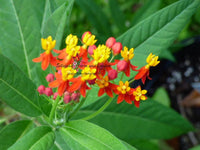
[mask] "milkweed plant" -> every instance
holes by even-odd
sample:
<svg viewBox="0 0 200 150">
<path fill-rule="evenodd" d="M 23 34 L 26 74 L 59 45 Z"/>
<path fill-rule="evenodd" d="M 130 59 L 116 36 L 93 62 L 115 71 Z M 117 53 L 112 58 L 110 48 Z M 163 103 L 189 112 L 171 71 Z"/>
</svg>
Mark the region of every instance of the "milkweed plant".
<svg viewBox="0 0 200 150">
<path fill-rule="evenodd" d="M 190 123 L 173 110 L 155 101 L 147 96 L 148 92 L 144 87 L 145 83 L 152 78 L 151 72 L 160 62 L 159 54 L 170 46 L 198 8 L 200 4 L 200 0 L 181 0 L 170 5 L 154 13 L 127 30 L 118 37 L 111 36 L 107 36 L 103 43 L 98 40 L 98 36 L 89 31 L 84 31 L 78 35 L 65 33 L 73 4 L 73 0 L 60 3 L 48 1 L 44 2 L 35 2 L 37 6 L 30 0 L 15 0 L 2 1 L 0 8 L 0 24 L 1 28 L 0 49 L 0 99 L 12 108 L 19 112 L 21 119 L 8 124 L 0 130 L 0 149 L 19 150 L 26 150 L 30 149 L 41 150 L 73 149 L 74 150 L 129 150 L 140 149 L 140 145 L 145 141 L 144 146 L 151 139 L 169 139 L 183 134 L 194 129 Z M 87 15 L 94 13 L 93 8 L 98 8 L 100 7 L 91 1 L 91 7 L 86 8 L 87 1 L 78 0 L 74 2 L 81 6 Z M 137 80 L 140 85 L 134 86 L 130 86 Z M 11 25 L 13 21 L 17 24 Z M 43 13 L 43 17 L 38 16 Z"/>
</svg>

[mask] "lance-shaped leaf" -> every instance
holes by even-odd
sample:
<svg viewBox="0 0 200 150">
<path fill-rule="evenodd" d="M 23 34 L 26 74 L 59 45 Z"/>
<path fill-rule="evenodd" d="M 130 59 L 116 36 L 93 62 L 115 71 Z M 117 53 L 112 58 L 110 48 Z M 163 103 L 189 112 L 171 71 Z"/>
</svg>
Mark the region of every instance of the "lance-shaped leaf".
<svg viewBox="0 0 200 150">
<path fill-rule="evenodd" d="M 0 94 L 0 99 L 16 110 L 27 115 L 32 116 L 38 116 L 42 113 L 41 112 L 38 102 L 38 98 L 36 88 L 32 81 L 14 64 L 4 56 L 0 55 Z"/>
<path fill-rule="evenodd" d="M 73 149 L 90 150 L 88 149 L 97 150 L 122 150 L 126 150 L 126 147 L 122 144 L 120 140 L 119 140 L 109 132 L 102 128 L 98 126 L 93 124 L 86 121 L 80 120 L 76 120 L 78 121 L 72 121 L 66 124 L 64 127 L 60 128 L 60 133 L 65 141 L 69 144 L 69 146 Z"/>
<path fill-rule="evenodd" d="M 2 150 L 6 150 L 18 140 L 28 132 L 33 126 L 33 125 L 32 121 L 28 120 L 20 120 L 22 121 L 17 121 L 10 124 L 4 127 L 0 132 L 0 149 Z"/>
<path fill-rule="evenodd" d="M 68 19 L 69 19 L 71 8 L 74 1 L 72 0 L 67 4 L 67 2 L 56 5 L 57 9 L 53 9 L 49 0 L 44 1 L 38 0 L 5 0 L 1 1 L 0 10 L 1 14 L 0 21 L 0 27 L 1 25 L 0 32 L 1 36 L 0 37 L 0 49 L 2 50 L 2 54 L 7 57 L 11 60 L 26 73 L 29 78 L 37 82 L 35 83 L 38 85 L 42 83 L 45 84 L 45 78 L 46 74 L 41 68 L 41 63 L 36 64 L 31 60 L 34 58 L 39 57 L 40 53 L 44 52 L 41 47 L 41 38 L 47 38 L 43 36 L 46 36 L 52 34 L 53 38 L 57 40 L 57 45 L 60 46 L 61 42 L 61 38 L 63 38 L 63 31 Z M 61 15 L 63 17 L 57 17 Z M 58 2 L 55 0 L 56 4 Z M 51 32 L 47 31 L 51 30 Z"/>
<path fill-rule="evenodd" d="M 13 145 L 7 150 L 46 150 L 50 148 L 53 144 L 55 136 L 50 127 L 45 126 L 42 126 L 35 128 L 32 130 L 27 134 L 19 140 Z"/>
<path fill-rule="evenodd" d="M 134 47 L 135 49 L 135 55 L 133 59 L 131 60 L 132 64 L 133 64 L 140 67 L 146 64 L 145 58 L 150 54 L 148 53 L 152 53 L 156 55 L 159 55 L 161 51 L 167 49 L 172 43 L 176 38 L 192 16 L 200 6 L 200 0 L 181 0 L 157 12 L 130 29 L 118 38 L 118 40 L 122 42 L 123 45 L 129 47 L 129 48 Z"/>
<path fill-rule="evenodd" d="M 194 130 L 191 124 L 177 113 L 171 109 L 160 104 L 150 99 L 140 104 L 140 108 L 136 108 L 133 103 L 132 105 L 125 103 L 116 104 L 116 97 L 108 108 L 95 117 L 90 120 L 92 122 L 108 130 L 116 136 L 121 139 L 127 141 L 131 139 L 168 139 L 173 137 L 178 136 L 189 131 Z M 95 103 L 80 111 L 77 117 L 80 118 L 88 115 L 98 110 L 100 106 L 106 102 L 103 99 Z"/>
</svg>

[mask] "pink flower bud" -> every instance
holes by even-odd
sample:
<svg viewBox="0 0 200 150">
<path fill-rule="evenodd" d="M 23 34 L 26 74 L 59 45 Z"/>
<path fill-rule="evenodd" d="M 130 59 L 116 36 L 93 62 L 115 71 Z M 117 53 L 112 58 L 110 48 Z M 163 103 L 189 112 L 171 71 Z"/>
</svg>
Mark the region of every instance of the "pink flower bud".
<svg viewBox="0 0 200 150">
<path fill-rule="evenodd" d="M 71 96 L 69 95 L 64 95 L 64 99 L 63 97 L 64 103 L 68 104 L 66 103 L 69 103 L 71 100 Z"/>
<path fill-rule="evenodd" d="M 46 88 L 44 92 L 45 95 L 49 96 L 53 95 L 53 93 L 52 88 Z"/>
<path fill-rule="evenodd" d="M 84 37 L 87 32 L 89 33 L 90 34 L 92 33 L 90 31 L 86 31 L 86 32 L 84 32 L 82 36 L 82 41 Z"/>
<path fill-rule="evenodd" d="M 58 95 L 58 92 L 55 92 L 53 96 L 53 98 L 55 101 Z"/>
<path fill-rule="evenodd" d="M 116 39 L 113 37 L 111 37 L 107 39 L 106 44 L 107 47 L 112 48 L 112 46 L 116 43 Z"/>
<path fill-rule="evenodd" d="M 54 79 L 54 74 L 51 73 L 47 75 L 46 78 L 47 82 L 52 82 Z"/>
<path fill-rule="evenodd" d="M 118 74 L 116 70 L 112 69 L 113 70 L 109 70 L 108 73 L 109 80 L 113 80 L 117 78 Z"/>
<path fill-rule="evenodd" d="M 92 79 L 94 80 L 88 80 L 88 83 L 91 85 L 95 84 L 95 80 L 97 79 Z"/>
<path fill-rule="evenodd" d="M 69 91 L 65 91 L 64 93 L 64 97 L 66 95 L 70 95 L 70 92 Z"/>
<path fill-rule="evenodd" d="M 72 93 L 71 98 L 73 98 L 71 99 L 75 101 L 79 98 L 79 94 L 77 93 Z"/>
<path fill-rule="evenodd" d="M 37 90 L 39 93 L 40 94 L 44 94 L 45 90 L 45 86 L 44 85 L 40 85 Z"/>
<path fill-rule="evenodd" d="M 122 71 L 126 70 L 127 66 L 128 68 L 128 63 L 124 60 L 122 60 L 118 62 L 117 67 L 118 71 Z"/>
<path fill-rule="evenodd" d="M 95 52 L 93 52 L 95 48 L 96 50 L 96 46 L 94 45 L 90 46 L 88 48 L 88 53 L 91 55 L 95 54 L 93 53 Z"/>
<path fill-rule="evenodd" d="M 58 70 L 58 74 L 62 75 L 62 71 L 60 70 Z"/>
<path fill-rule="evenodd" d="M 113 53 L 115 55 L 119 54 L 121 52 L 122 48 L 122 44 L 120 42 L 116 42 L 112 47 Z"/>
</svg>

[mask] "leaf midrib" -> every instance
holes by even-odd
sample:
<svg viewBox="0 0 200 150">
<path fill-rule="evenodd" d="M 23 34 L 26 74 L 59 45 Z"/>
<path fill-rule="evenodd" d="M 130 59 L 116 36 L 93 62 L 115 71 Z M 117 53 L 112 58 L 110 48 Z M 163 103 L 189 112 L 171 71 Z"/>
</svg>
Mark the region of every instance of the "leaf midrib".
<svg viewBox="0 0 200 150">
<path fill-rule="evenodd" d="M 149 121 L 162 124 L 171 128 L 172 127 L 179 127 L 180 129 L 180 126 L 175 126 L 169 125 L 166 123 L 152 119 L 145 118 L 140 116 L 133 116 L 129 115 L 116 112 L 113 112 L 103 111 L 102 114 L 109 114 L 110 115 L 111 114 L 124 117 L 124 116 L 128 118 L 136 118 L 141 119 L 145 121 Z M 91 110 L 92 111 L 88 110 L 81 110 L 81 112 L 87 112 L 85 113 L 90 112 L 95 112 Z"/>
<path fill-rule="evenodd" d="M 40 112 L 41 112 L 39 107 L 36 105 L 28 98 L 24 95 L 22 94 L 24 93 L 22 93 L 16 89 L 8 83 L 1 78 L 0 77 L 0 81 L 1 81 L 10 88 L 22 97 L 27 101 L 33 106 Z"/>
<path fill-rule="evenodd" d="M 112 150 L 113 150 L 112 147 L 111 147 L 108 145 L 107 145 L 94 137 L 90 136 L 91 135 L 86 134 L 83 132 L 74 128 L 69 126 L 65 126 L 65 128 L 68 128 L 84 135 L 85 135 L 90 138 L 99 143 L 100 143 L 105 146 Z"/>
<path fill-rule="evenodd" d="M 17 23 L 19 30 L 22 42 L 23 50 L 25 58 L 26 64 L 27 69 L 29 78 L 31 79 L 30 66 L 28 57 L 27 52 L 27 51 L 24 38 L 21 26 L 20 21 L 19 23 L 19 18 L 17 14 L 15 6 L 13 0 L 11 0 L 11 3 L 13 7 L 14 13 L 16 17 Z"/>
</svg>

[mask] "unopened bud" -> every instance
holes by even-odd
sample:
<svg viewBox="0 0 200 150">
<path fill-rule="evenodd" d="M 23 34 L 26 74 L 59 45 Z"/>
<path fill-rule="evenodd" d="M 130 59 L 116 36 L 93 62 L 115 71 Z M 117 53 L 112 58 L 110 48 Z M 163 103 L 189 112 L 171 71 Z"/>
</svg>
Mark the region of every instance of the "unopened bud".
<svg viewBox="0 0 200 150">
<path fill-rule="evenodd" d="M 58 92 L 55 92 L 53 96 L 53 98 L 55 101 L 58 95 Z"/>
<path fill-rule="evenodd" d="M 72 93 L 71 98 L 73 98 L 71 99 L 75 101 L 79 98 L 79 94 L 77 93 Z"/>
<path fill-rule="evenodd" d="M 51 73 L 47 75 L 46 78 L 47 82 L 52 82 L 54 79 L 54 74 Z"/>
<path fill-rule="evenodd" d="M 122 48 L 122 44 L 120 42 L 116 42 L 112 47 L 113 53 L 115 55 L 119 54 L 121 52 Z"/>
<path fill-rule="evenodd" d="M 45 86 L 44 85 L 40 85 L 37 90 L 39 93 L 40 94 L 44 94 L 45 90 Z"/>
<path fill-rule="evenodd" d="M 63 97 L 64 103 L 68 104 L 66 103 L 69 103 L 71 100 L 71 96 L 69 95 L 64 95 L 64 99 Z"/>
<path fill-rule="evenodd" d="M 93 52 L 95 48 L 96 50 L 96 46 L 94 45 L 90 46 L 88 48 L 88 53 L 91 55 L 95 54 L 93 53 L 95 52 Z"/>
<path fill-rule="evenodd" d="M 107 39 L 106 44 L 107 47 L 112 48 L 112 46 L 116 43 L 116 39 L 113 37 L 111 37 Z"/>
<path fill-rule="evenodd" d="M 122 71 L 126 70 L 126 69 L 128 65 L 128 63 L 124 60 L 122 60 L 118 62 L 117 67 L 118 71 Z"/>
<path fill-rule="evenodd" d="M 117 78 L 118 74 L 116 70 L 112 69 L 113 70 L 109 70 L 108 73 L 109 80 L 113 80 Z"/>
<path fill-rule="evenodd" d="M 70 92 L 69 91 L 65 91 L 64 93 L 64 97 L 66 95 L 70 95 Z"/>
<path fill-rule="evenodd" d="M 44 94 L 48 96 L 54 95 L 53 94 L 52 88 L 46 88 Z"/>
</svg>

